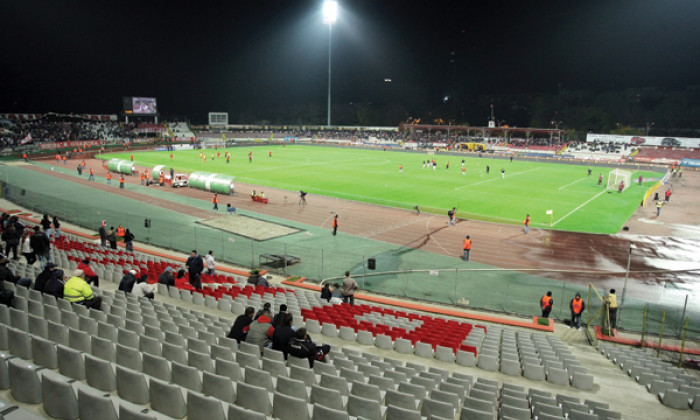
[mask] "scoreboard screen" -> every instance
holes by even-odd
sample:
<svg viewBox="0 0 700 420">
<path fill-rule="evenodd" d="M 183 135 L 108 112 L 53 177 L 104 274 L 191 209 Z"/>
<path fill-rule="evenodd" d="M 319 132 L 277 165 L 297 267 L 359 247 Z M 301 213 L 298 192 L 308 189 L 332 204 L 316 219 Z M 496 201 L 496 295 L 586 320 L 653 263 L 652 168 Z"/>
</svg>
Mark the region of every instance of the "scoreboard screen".
<svg viewBox="0 0 700 420">
<path fill-rule="evenodd" d="M 123 105 L 124 113 L 128 115 L 158 115 L 157 105 L 157 101 L 155 97 L 123 97 Z"/>
</svg>

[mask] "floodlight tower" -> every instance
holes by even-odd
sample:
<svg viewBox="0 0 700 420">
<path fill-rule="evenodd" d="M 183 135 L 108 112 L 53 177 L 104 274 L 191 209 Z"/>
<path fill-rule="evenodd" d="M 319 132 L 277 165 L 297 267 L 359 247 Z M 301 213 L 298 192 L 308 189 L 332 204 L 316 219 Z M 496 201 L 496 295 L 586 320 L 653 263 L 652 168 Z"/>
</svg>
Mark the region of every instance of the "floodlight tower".
<svg viewBox="0 0 700 420">
<path fill-rule="evenodd" d="M 329 39 L 328 72 L 328 93 L 327 116 L 327 126 L 330 127 L 331 123 L 331 43 L 332 25 L 337 21 L 338 7 L 338 2 L 331 0 L 325 0 L 323 7 L 323 23 L 328 24 L 329 30 Z"/>
</svg>

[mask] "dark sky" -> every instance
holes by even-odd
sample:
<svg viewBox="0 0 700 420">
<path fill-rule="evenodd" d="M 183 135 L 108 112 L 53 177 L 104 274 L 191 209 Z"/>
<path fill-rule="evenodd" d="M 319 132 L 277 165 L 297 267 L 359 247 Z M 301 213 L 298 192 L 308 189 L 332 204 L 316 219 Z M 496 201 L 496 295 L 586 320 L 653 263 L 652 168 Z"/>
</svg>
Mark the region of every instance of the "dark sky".
<svg viewBox="0 0 700 420">
<path fill-rule="evenodd" d="M 228 111 L 233 116 L 254 108 L 260 115 L 266 109 L 312 103 L 325 105 L 327 84 L 328 27 L 321 22 L 321 0 L 196 2 L 156 1 L 0 0 L 3 11 L 0 112 L 68 112 L 119 113 L 122 96 L 157 96 L 161 113 L 188 115 L 202 123 L 208 111 Z M 586 0 L 462 1 L 355 0 L 340 2 L 340 16 L 332 32 L 334 102 L 419 101 L 436 104 L 446 95 L 507 94 L 556 91 L 560 85 L 568 89 L 604 90 L 651 86 L 671 89 L 700 84 L 700 0 Z"/>
</svg>

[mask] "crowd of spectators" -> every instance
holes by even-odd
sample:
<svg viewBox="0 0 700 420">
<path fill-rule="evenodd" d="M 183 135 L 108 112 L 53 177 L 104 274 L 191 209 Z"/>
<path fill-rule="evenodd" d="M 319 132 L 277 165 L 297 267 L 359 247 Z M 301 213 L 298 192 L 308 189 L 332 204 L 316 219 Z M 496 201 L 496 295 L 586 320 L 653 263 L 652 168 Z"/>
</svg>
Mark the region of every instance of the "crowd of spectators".
<svg viewBox="0 0 700 420">
<path fill-rule="evenodd" d="M 8 123 L 4 124 L 0 136 L 0 143 L 4 146 L 17 146 L 28 143 L 59 142 L 133 137 L 133 124 L 126 125 L 115 122 L 63 121 L 36 120 Z"/>
</svg>

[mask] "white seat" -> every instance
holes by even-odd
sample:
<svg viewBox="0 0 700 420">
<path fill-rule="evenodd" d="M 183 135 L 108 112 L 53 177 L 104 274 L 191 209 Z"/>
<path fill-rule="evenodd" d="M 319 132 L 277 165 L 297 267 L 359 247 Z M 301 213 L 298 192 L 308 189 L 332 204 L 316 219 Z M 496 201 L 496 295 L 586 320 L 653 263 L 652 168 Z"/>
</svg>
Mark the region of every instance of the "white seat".
<svg viewBox="0 0 700 420">
<path fill-rule="evenodd" d="M 187 420 L 226 420 L 224 410 L 220 400 L 212 398 L 196 393 L 188 392 L 187 397 Z"/>
<path fill-rule="evenodd" d="M 8 367 L 10 389 L 13 398 L 19 402 L 31 404 L 37 404 L 42 402 L 42 388 L 38 373 L 43 367 L 29 363 L 18 358 L 12 358 L 7 361 Z"/>
<path fill-rule="evenodd" d="M 172 385 L 155 379 L 150 379 L 149 384 L 149 392 L 152 409 L 171 417 L 180 418 L 184 417 L 187 413 L 187 406 L 185 402 L 185 398 L 183 389 L 176 385 Z"/>
<path fill-rule="evenodd" d="M 109 398 L 88 389 L 80 387 L 78 390 L 78 397 L 79 417 L 82 419 L 118 420 L 116 409 L 112 400 Z"/>
<path fill-rule="evenodd" d="M 282 420 L 310 420 L 310 412 L 306 400 L 286 395 L 279 392 L 275 392 L 273 402 L 273 417 Z"/>
</svg>

